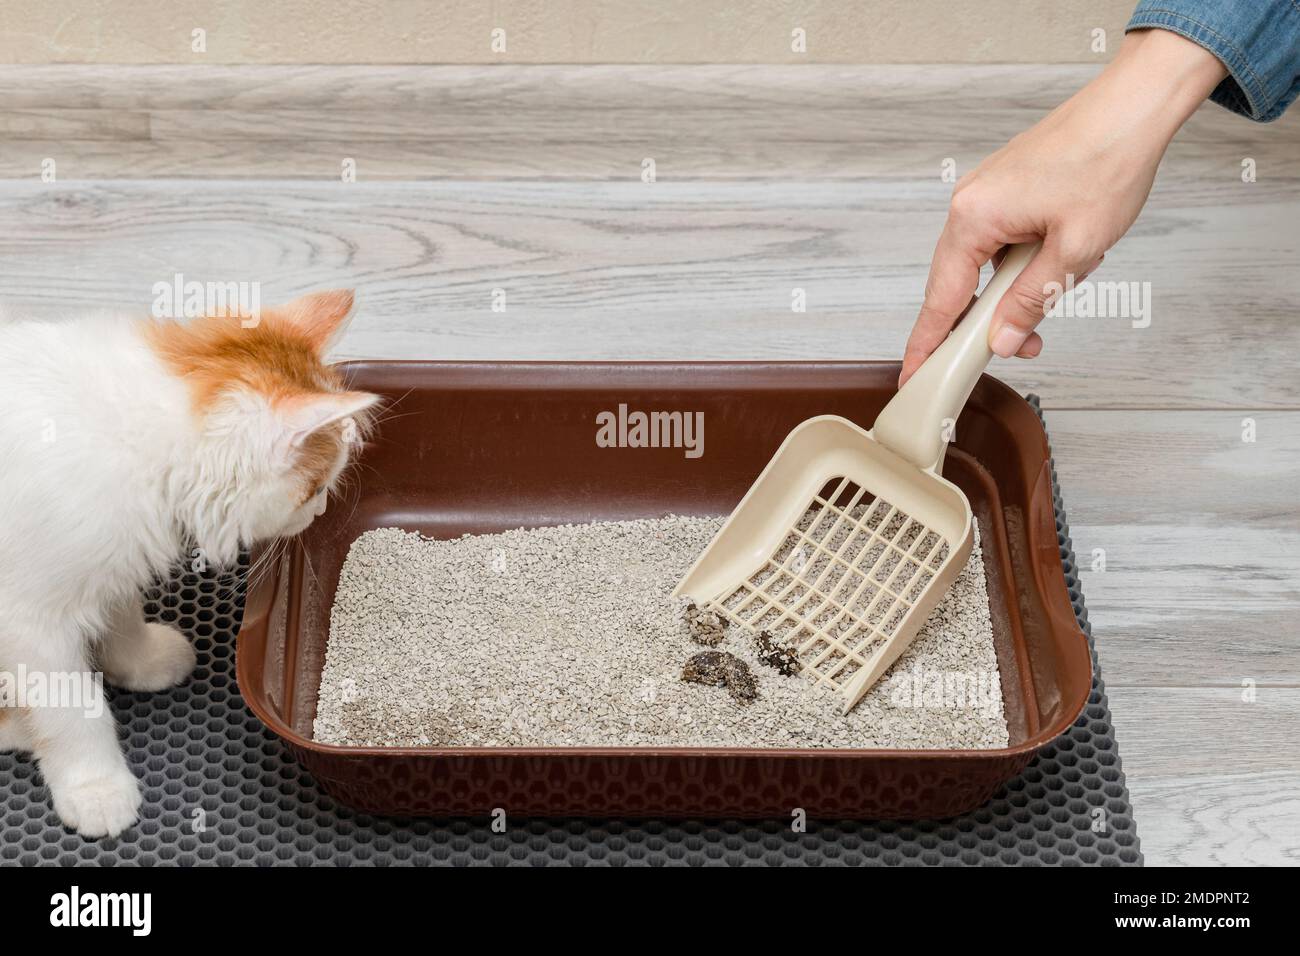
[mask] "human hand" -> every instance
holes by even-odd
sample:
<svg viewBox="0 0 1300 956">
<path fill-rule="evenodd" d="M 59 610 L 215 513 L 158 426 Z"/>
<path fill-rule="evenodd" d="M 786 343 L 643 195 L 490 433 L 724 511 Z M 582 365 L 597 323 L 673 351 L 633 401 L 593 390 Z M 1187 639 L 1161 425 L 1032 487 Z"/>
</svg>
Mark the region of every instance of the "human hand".
<svg viewBox="0 0 1300 956">
<path fill-rule="evenodd" d="M 1158 164 L 1174 134 L 1227 73 L 1214 54 L 1170 31 L 1152 30 L 1129 33 L 1115 59 L 1097 78 L 1030 129 L 1018 135 L 956 183 L 948 216 L 934 254 L 921 310 L 907 344 L 899 384 L 903 384 L 946 337 L 977 291 L 981 265 L 998 260 L 1005 245 L 1041 239 L 1044 245 L 1000 302 L 989 332 L 989 346 L 998 356 L 1032 358 L 1041 352 L 1042 340 L 1035 328 L 1051 305 L 1047 291 L 1051 283 L 1067 284 L 1067 274 L 1081 282 L 1134 222 L 1150 191 Z"/>
</svg>

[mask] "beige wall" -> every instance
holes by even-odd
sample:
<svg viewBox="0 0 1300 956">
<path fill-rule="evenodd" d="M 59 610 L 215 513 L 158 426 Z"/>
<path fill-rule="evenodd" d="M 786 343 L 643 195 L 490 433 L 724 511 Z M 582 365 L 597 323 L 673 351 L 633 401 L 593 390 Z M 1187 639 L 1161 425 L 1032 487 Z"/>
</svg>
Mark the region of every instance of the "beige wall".
<svg viewBox="0 0 1300 956">
<path fill-rule="evenodd" d="M 704 63 L 773 62 L 876 63 L 919 62 L 1096 62 L 1115 50 L 1135 0 L 869 0 L 494 0 L 91 0 L 0 0 L 0 62 L 17 63 Z M 807 32 L 807 53 L 791 52 L 791 31 L 798 26 Z M 506 53 L 493 53 L 490 34 L 495 27 L 506 30 Z M 1106 30 L 1108 53 L 1093 52 L 1093 29 Z M 206 30 L 206 53 L 191 52 L 192 31 Z"/>
</svg>

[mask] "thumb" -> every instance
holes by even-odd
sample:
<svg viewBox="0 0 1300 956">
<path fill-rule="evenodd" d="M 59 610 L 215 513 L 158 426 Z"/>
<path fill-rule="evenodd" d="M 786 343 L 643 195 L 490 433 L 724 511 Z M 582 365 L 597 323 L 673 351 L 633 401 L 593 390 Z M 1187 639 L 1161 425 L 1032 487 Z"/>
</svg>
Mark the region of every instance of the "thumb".
<svg viewBox="0 0 1300 956">
<path fill-rule="evenodd" d="M 1007 359 L 1020 351 L 1064 287 L 1067 274 L 1081 275 L 1096 257 L 1089 257 L 1084 250 L 1068 251 L 1056 235 L 1048 234 L 1042 247 L 1011 286 L 999 304 L 990 328 L 989 346 L 996 355 Z"/>
</svg>

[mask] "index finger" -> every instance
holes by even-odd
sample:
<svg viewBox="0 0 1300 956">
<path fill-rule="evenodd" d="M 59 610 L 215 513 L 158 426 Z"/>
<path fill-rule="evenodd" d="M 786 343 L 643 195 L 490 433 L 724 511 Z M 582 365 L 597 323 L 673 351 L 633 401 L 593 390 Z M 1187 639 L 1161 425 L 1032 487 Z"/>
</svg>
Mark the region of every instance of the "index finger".
<svg viewBox="0 0 1300 956">
<path fill-rule="evenodd" d="M 946 338 L 960 316 L 969 305 L 977 290 L 981 267 L 998 249 L 983 250 L 978 244 L 961 236 L 949 217 L 937 243 L 926 285 L 923 303 L 905 348 L 903 366 L 899 381 L 900 387 Z"/>
</svg>

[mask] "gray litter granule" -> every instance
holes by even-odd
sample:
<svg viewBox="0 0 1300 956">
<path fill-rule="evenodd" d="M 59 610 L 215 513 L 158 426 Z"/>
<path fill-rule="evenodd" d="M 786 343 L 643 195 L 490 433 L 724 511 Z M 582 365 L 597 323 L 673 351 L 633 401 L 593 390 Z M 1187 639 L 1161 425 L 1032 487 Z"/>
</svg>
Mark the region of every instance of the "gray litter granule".
<svg viewBox="0 0 1300 956">
<path fill-rule="evenodd" d="M 323 743 L 359 746 L 702 746 L 904 748 L 1005 748 L 1007 735 L 979 541 L 959 579 L 901 659 L 848 716 L 839 714 L 839 697 L 802 676 L 785 676 L 760 662 L 755 636 L 732 625 L 718 648 L 748 664 L 758 697 L 740 704 L 724 689 L 681 681 L 684 663 L 700 651 L 672 589 L 719 528 L 723 518 L 671 517 L 660 519 L 559 526 L 439 541 L 397 529 L 370 530 L 354 542 L 340 575 L 313 733 Z"/>
</svg>

